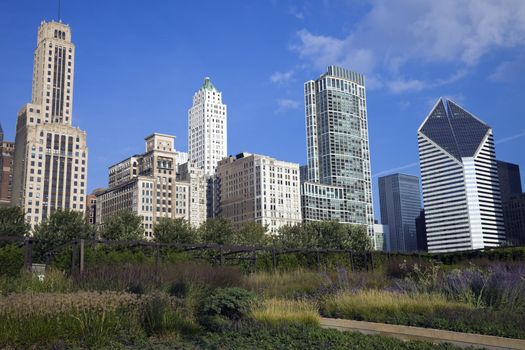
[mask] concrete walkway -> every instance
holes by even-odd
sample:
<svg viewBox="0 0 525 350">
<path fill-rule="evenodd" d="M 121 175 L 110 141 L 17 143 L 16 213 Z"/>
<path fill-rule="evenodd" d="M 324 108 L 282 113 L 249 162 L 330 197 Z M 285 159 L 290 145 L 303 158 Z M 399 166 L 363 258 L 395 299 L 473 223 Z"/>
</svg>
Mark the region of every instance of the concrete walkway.
<svg viewBox="0 0 525 350">
<path fill-rule="evenodd" d="M 343 331 L 352 331 L 367 334 L 371 334 L 387 336 L 405 340 L 422 340 L 434 343 L 449 343 L 464 348 L 481 348 L 493 350 L 501 350 L 505 349 L 516 350 L 525 350 L 525 340 L 507 338 L 449 331 L 426 328 L 378 323 L 330 318 L 321 318 L 321 327 L 336 329 Z"/>
</svg>

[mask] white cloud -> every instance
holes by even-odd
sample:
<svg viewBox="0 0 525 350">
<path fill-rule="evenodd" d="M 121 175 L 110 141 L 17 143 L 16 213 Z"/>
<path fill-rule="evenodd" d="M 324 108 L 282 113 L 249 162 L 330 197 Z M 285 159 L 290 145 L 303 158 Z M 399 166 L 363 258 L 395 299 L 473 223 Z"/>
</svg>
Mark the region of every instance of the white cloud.
<svg viewBox="0 0 525 350">
<path fill-rule="evenodd" d="M 420 80 L 403 80 L 397 79 L 399 80 L 395 80 L 388 82 L 388 87 L 391 92 L 396 93 L 402 93 L 410 91 L 410 92 L 415 91 L 415 92 L 420 91 L 427 87 L 426 83 Z"/>
<path fill-rule="evenodd" d="M 295 7 L 291 7 L 289 11 L 289 13 L 293 16 L 298 19 L 303 20 L 305 17 L 304 11 L 300 10 Z"/>
<path fill-rule="evenodd" d="M 483 57 L 495 49 L 512 48 L 525 45 L 525 0 L 443 0 L 439 1 L 405 0 L 394 1 L 388 0 L 371 0 L 371 9 L 347 36 L 336 37 L 313 33 L 305 29 L 297 32 L 297 43 L 291 47 L 300 57 L 318 69 L 322 69 L 331 64 L 339 64 L 373 77 L 374 81 L 386 81 L 375 85 L 385 86 L 394 92 L 418 91 L 427 88 L 448 84 L 462 78 L 467 74 L 469 67 L 475 66 Z M 456 70 L 459 62 L 460 68 L 456 74 L 447 79 L 430 82 L 413 79 L 401 79 L 402 73 L 406 67 L 413 64 L 454 64 Z M 497 80 L 497 72 L 493 78 Z"/>
<path fill-rule="evenodd" d="M 277 112 L 283 112 L 287 110 L 291 110 L 296 109 L 300 107 L 300 101 L 289 99 L 278 99 L 277 102 L 278 107 Z"/>
<path fill-rule="evenodd" d="M 276 83 L 283 83 L 291 80 L 293 76 L 294 72 L 293 70 L 288 70 L 290 71 L 282 72 L 275 72 L 271 75 L 270 80 L 271 82 Z"/>
</svg>

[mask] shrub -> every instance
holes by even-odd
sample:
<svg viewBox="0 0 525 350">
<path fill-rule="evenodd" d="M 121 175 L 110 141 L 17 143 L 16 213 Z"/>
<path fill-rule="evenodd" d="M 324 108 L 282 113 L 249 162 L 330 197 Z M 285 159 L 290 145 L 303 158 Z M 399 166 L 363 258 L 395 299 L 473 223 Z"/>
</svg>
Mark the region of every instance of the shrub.
<svg viewBox="0 0 525 350">
<path fill-rule="evenodd" d="M 225 328 L 235 322 L 246 318 L 250 313 L 255 297 L 253 293 L 241 288 L 225 288 L 223 289 L 218 289 L 212 294 L 204 299 L 198 310 L 197 316 L 200 323 L 206 328 L 214 330 L 220 330 Z"/>
<path fill-rule="evenodd" d="M 19 275 L 21 270 L 24 266 L 24 250 L 16 244 L 7 244 L 7 245 L 0 247 L 0 276 L 9 276 L 13 277 Z"/>
<path fill-rule="evenodd" d="M 198 329 L 197 325 L 189 318 L 183 316 L 183 313 L 188 314 L 188 312 L 181 312 L 182 308 L 182 304 L 178 304 L 177 300 L 171 298 L 166 295 L 158 293 L 155 293 L 145 298 L 143 307 L 141 313 L 141 323 L 143 328 L 148 336 L 165 334 L 172 331 L 180 331 L 185 334 L 191 333 L 195 333 Z"/>
</svg>

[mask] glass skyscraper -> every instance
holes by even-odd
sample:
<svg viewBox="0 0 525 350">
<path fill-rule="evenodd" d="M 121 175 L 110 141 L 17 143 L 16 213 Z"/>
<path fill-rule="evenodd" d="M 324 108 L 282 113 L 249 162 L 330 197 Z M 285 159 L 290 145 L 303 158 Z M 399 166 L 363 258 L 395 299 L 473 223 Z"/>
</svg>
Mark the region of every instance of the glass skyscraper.
<svg viewBox="0 0 525 350">
<path fill-rule="evenodd" d="M 500 190 L 492 129 L 485 123 L 452 101 L 440 98 L 432 110 L 418 130 L 418 141 L 428 246 L 429 252 L 442 252 L 473 249 L 496 246 L 505 242 L 505 237 Z"/>
<path fill-rule="evenodd" d="M 332 66 L 317 80 L 307 81 L 304 86 L 307 141 L 307 153 L 308 163 L 305 181 L 302 187 L 303 217 L 304 221 L 329 220 L 336 220 L 340 222 L 366 225 L 371 236 L 373 235 L 373 217 L 367 113 L 364 75 L 336 66 Z"/>
<path fill-rule="evenodd" d="M 379 188 L 381 219 L 381 224 L 390 226 L 390 235 L 389 250 L 403 252 L 413 251 L 417 250 L 416 219 L 419 216 L 421 208 L 421 198 L 418 177 L 404 174 L 394 174 L 385 176 L 379 178 Z"/>
</svg>

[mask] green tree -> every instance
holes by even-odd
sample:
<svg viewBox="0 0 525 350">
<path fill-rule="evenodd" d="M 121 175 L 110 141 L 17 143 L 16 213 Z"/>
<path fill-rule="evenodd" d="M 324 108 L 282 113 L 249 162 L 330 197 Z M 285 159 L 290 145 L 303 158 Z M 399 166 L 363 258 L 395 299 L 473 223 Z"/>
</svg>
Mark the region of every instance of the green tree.
<svg viewBox="0 0 525 350">
<path fill-rule="evenodd" d="M 201 241 L 205 243 L 230 244 L 234 243 L 235 235 L 235 230 L 232 225 L 230 221 L 224 218 L 214 218 L 204 222 L 198 229 L 199 236 Z"/>
<path fill-rule="evenodd" d="M 88 224 L 87 224 L 82 213 L 76 211 L 59 209 L 52 213 L 47 220 L 37 225 L 34 229 L 34 237 L 44 241 L 65 242 L 77 239 L 90 239 L 94 238 L 94 229 Z"/>
<path fill-rule="evenodd" d="M 100 236 L 102 239 L 113 240 L 139 240 L 144 238 L 144 229 L 142 225 L 142 218 L 129 210 L 125 210 L 117 213 L 108 218 L 108 219 L 104 224 L 100 232 Z"/>
<path fill-rule="evenodd" d="M 285 226 L 280 229 L 278 239 L 279 245 L 283 248 L 327 249 L 345 249 L 357 251 L 367 251 L 371 249 L 372 243 L 366 231 L 365 226 L 359 225 L 342 224 L 335 221 L 316 221 L 293 226 Z"/>
<path fill-rule="evenodd" d="M 270 243 L 271 240 L 269 235 L 267 233 L 267 228 L 258 223 L 254 222 L 248 222 L 244 224 L 236 231 L 234 239 L 234 243 L 239 245 L 252 246 L 264 246 Z"/>
<path fill-rule="evenodd" d="M 26 222 L 25 217 L 23 210 L 19 207 L 0 207 L 0 236 L 11 236 L 22 237 L 27 235 L 30 227 L 28 223 Z"/>
<path fill-rule="evenodd" d="M 306 224 L 299 224 L 295 225 L 287 225 L 280 228 L 278 238 L 276 244 L 279 248 L 315 248 L 319 246 L 319 243 L 316 235 L 312 235 L 312 231 L 306 231 Z"/>
<path fill-rule="evenodd" d="M 94 238 L 94 231 L 93 227 L 87 224 L 82 213 L 75 211 L 59 209 L 51 214 L 46 220 L 35 226 L 32 236 L 38 240 L 35 244 L 34 249 L 35 249 L 33 257 L 36 261 L 44 261 L 46 253 L 63 244 L 76 239 L 90 239 Z"/>
<path fill-rule="evenodd" d="M 373 247 L 372 240 L 370 236 L 368 235 L 367 231 L 366 226 L 362 225 L 349 225 L 349 233 L 350 239 L 349 244 L 347 249 L 360 252 L 363 251 L 370 251 Z"/>
<path fill-rule="evenodd" d="M 156 242 L 165 243 L 177 243 L 184 244 L 195 243 L 197 240 L 197 232 L 190 224 L 187 220 L 180 218 L 175 219 L 167 218 L 161 218 L 158 223 L 155 224 L 154 229 L 154 236 Z"/>
</svg>

